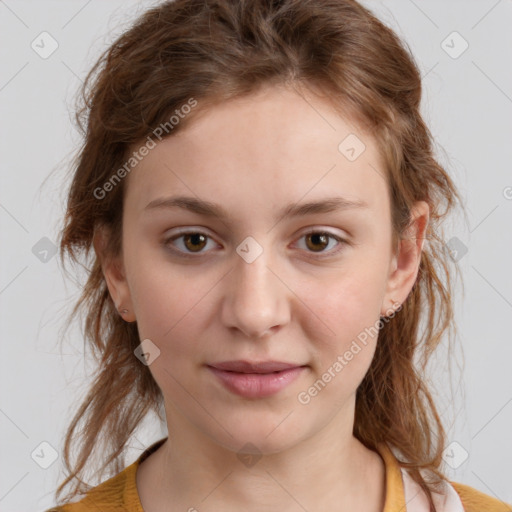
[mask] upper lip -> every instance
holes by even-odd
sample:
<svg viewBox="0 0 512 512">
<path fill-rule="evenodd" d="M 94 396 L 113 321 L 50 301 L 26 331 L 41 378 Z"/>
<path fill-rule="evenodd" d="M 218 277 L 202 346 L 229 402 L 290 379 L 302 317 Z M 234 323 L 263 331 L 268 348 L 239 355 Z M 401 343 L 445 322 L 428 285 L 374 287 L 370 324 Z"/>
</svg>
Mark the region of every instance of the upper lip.
<svg viewBox="0 0 512 512">
<path fill-rule="evenodd" d="M 210 364 L 210 366 L 220 370 L 242 373 L 267 373 L 281 371 L 297 367 L 304 366 L 299 364 L 276 361 L 253 362 L 242 360 L 238 360 L 234 361 L 229 361 Z"/>
</svg>

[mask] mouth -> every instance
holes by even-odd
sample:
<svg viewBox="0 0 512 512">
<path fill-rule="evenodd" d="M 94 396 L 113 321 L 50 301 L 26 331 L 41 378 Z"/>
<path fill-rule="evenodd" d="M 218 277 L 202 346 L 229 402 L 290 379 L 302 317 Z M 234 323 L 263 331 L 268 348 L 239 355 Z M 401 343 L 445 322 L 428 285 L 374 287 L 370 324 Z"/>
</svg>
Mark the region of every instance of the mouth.
<svg viewBox="0 0 512 512">
<path fill-rule="evenodd" d="M 247 398 L 261 398 L 275 394 L 288 386 L 292 382 L 306 369 L 307 365 L 276 361 L 252 362 L 239 360 L 216 363 L 206 366 L 228 391 Z"/>
</svg>

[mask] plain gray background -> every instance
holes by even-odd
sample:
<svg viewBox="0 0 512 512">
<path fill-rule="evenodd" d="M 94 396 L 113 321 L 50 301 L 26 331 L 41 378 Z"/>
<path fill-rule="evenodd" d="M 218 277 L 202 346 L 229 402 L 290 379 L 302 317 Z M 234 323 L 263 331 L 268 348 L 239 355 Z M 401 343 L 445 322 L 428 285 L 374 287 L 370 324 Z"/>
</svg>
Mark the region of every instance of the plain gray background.
<svg viewBox="0 0 512 512">
<path fill-rule="evenodd" d="M 1 174 L 0 203 L 1 247 L 0 290 L 1 324 L 0 417 L 1 437 L 0 510 L 21 512 L 48 509 L 53 503 L 53 491 L 62 478 L 60 459 L 64 429 L 86 391 L 88 366 L 84 361 L 84 344 L 78 328 L 73 325 L 60 352 L 59 338 L 66 315 L 77 296 L 77 287 L 64 278 L 54 250 L 64 206 L 66 168 L 79 140 L 72 123 L 75 91 L 98 55 L 140 13 L 155 2 L 108 0 L 24 1 L 0 0 L 0 106 L 2 115 L 0 141 Z M 451 480 L 465 483 L 502 500 L 512 503 L 512 389 L 510 321 L 512 317 L 512 273 L 509 262 L 512 251 L 512 174 L 509 166 L 512 159 L 512 2 L 508 0 L 455 1 L 369 0 L 364 2 L 407 41 L 424 75 L 423 113 L 437 141 L 439 158 L 448 169 L 467 202 L 469 226 L 455 217 L 446 230 L 458 250 L 465 286 L 465 297 L 458 291 L 456 302 L 458 333 L 456 349 L 449 354 L 442 346 L 432 365 L 432 378 L 449 435 L 445 469 Z M 166 428 L 150 417 L 132 441 L 127 457 L 132 462 L 146 446 L 166 435 Z M 446 363 L 452 361 L 451 385 Z"/>
</svg>

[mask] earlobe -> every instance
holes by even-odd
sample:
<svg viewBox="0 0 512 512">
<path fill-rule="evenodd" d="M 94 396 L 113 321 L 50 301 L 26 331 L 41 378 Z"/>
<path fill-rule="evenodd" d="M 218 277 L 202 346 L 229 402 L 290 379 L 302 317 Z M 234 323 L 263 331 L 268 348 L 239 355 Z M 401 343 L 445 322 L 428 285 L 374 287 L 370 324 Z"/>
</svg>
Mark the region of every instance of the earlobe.
<svg viewBox="0 0 512 512">
<path fill-rule="evenodd" d="M 429 205 L 424 201 L 420 201 L 415 204 L 411 210 L 411 220 L 405 232 L 400 238 L 396 252 L 391 261 L 390 270 L 388 279 L 386 292 L 382 306 L 381 315 L 386 316 L 385 311 L 389 311 L 390 307 L 396 309 L 396 304 L 403 304 L 407 298 L 417 278 L 429 220 Z"/>
<path fill-rule="evenodd" d="M 116 308 L 125 321 L 131 322 L 136 320 L 131 300 L 131 296 L 121 258 L 118 256 L 113 256 L 108 253 L 107 249 L 108 231 L 103 227 L 96 229 L 93 239 L 93 244 L 96 254 L 101 266 L 108 290 Z"/>
</svg>

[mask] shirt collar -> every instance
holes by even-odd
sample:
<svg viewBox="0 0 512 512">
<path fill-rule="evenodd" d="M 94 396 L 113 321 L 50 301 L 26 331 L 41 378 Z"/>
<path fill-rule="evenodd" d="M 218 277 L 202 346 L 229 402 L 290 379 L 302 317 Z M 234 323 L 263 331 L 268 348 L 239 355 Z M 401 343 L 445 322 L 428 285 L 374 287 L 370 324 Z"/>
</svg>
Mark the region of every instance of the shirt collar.
<svg viewBox="0 0 512 512">
<path fill-rule="evenodd" d="M 384 507 L 383 512 L 402 512 L 406 511 L 405 497 L 401 469 L 396 458 L 391 450 L 386 443 L 382 442 L 377 445 L 376 450 L 382 458 L 385 464 L 386 486 L 385 504 Z"/>
</svg>

